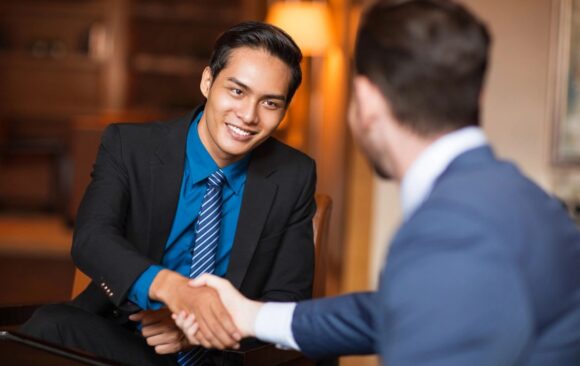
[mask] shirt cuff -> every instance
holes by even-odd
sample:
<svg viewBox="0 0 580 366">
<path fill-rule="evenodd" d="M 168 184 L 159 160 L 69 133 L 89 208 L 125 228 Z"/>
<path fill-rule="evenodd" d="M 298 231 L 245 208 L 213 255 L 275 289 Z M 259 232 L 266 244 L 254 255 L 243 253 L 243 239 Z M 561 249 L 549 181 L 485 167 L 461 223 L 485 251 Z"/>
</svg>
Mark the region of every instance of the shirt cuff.
<svg viewBox="0 0 580 366">
<path fill-rule="evenodd" d="M 150 287 L 153 280 L 164 267 L 157 265 L 152 265 L 144 271 L 135 282 L 129 291 L 128 296 L 128 300 L 132 302 L 144 310 L 156 310 L 164 306 L 162 303 L 157 301 L 151 301 L 148 296 Z"/>
<path fill-rule="evenodd" d="M 281 303 L 267 302 L 261 307 L 256 316 L 254 326 L 254 330 L 257 338 L 263 341 L 275 344 L 277 348 L 301 350 L 296 342 L 292 333 L 292 320 L 296 303 Z"/>
</svg>

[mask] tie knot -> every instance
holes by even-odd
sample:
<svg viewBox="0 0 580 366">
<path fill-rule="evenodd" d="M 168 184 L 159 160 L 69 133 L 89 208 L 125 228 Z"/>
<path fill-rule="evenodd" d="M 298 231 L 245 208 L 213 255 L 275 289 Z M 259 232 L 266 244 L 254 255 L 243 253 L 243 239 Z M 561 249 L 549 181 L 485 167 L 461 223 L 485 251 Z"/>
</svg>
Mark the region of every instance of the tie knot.
<svg viewBox="0 0 580 366">
<path fill-rule="evenodd" d="M 220 169 L 212 173 L 208 178 L 208 184 L 209 186 L 213 186 L 218 188 L 222 186 L 222 185 L 225 180 L 225 175 L 221 169 Z"/>
</svg>

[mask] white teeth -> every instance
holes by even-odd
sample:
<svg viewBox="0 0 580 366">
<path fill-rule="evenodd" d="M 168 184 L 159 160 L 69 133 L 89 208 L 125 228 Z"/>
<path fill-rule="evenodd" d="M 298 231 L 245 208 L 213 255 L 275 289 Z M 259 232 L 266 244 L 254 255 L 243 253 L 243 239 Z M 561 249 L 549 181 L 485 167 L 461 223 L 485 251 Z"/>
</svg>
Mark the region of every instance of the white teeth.
<svg viewBox="0 0 580 366">
<path fill-rule="evenodd" d="M 251 133 L 242 129 L 239 128 L 233 125 L 228 124 L 227 126 L 231 129 L 237 134 L 244 136 L 249 136 Z"/>
</svg>

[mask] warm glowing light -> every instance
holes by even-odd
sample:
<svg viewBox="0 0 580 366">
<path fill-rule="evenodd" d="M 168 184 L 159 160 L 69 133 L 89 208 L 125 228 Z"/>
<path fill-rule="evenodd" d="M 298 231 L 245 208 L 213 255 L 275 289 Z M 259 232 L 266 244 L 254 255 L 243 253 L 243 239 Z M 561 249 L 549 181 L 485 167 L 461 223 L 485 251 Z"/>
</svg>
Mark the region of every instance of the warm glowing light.
<svg viewBox="0 0 580 366">
<path fill-rule="evenodd" d="M 332 41 L 329 11 L 325 3 L 317 2 L 276 2 L 270 6 L 267 17 L 266 22 L 276 25 L 286 31 L 295 41 L 301 49 L 304 55 L 309 56 L 313 56 L 322 55 L 330 46 Z"/>
</svg>

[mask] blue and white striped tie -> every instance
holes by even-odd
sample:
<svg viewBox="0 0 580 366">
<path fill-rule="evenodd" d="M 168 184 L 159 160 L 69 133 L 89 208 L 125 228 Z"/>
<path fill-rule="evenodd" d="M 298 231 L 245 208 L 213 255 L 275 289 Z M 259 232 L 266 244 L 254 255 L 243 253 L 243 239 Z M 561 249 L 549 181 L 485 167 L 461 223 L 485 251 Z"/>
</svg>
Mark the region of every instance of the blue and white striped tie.
<svg viewBox="0 0 580 366">
<path fill-rule="evenodd" d="M 220 169 L 210 175 L 207 179 L 207 187 L 198 216 L 195 232 L 195 240 L 193 252 L 192 262 L 190 270 L 190 278 L 194 278 L 204 273 L 213 273 L 215 268 L 215 258 L 219 240 L 221 219 L 222 193 L 222 186 L 225 180 L 225 176 L 222 170 Z M 206 350 L 201 347 L 197 347 L 191 350 L 179 353 L 177 359 L 180 366 L 198 365 L 202 363 L 205 357 Z"/>
</svg>

